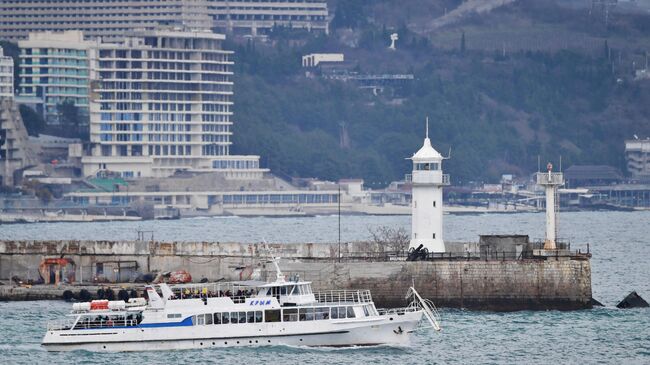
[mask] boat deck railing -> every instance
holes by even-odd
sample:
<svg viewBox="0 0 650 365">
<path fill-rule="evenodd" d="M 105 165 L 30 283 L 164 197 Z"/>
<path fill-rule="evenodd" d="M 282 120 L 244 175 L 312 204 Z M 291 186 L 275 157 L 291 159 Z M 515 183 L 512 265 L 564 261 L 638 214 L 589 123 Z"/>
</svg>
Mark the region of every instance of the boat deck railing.
<svg viewBox="0 0 650 365">
<path fill-rule="evenodd" d="M 328 291 L 313 292 L 317 302 L 322 303 L 332 304 L 341 303 L 368 303 L 372 302 L 372 299 L 370 290 L 332 290 Z"/>
<path fill-rule="evenodd" d="M 62 319 L 48 322 L 47 327 L 48 331 L 55 331 L 76 329 L 74 330 L 83 329 L 97 329 L 104 328 L 127 327 L 133 327 L 138 325 L 138 321 L 136 319 L 122 318 L 116 318 L 114 319 L 104 319 L 90 320 L 86 321 L 82 319 L 75 324 L 75 319 Z"/>
<path fill-rule="evenodd" d="M 47 330 L 49 331 L 70 330 L 72 329 L 76 321 L 76 319 L 70 318 L 65 318 L 67 319 L 63 319 L 48 321 L 47 324 Z"/>
<path fill-rule="evenodd" d="M 377 311 L 379 315 L 386 315 L 390 314 L 401 315 L 406 314 L 404 313 L 416 312 L 421 310 L 422 309 L 414 306 L 408 306 L 410 307 L 396 308 L 378 308 Z"/>
<path fill-rule="evenodd" d="M 202 283 L 198 284 L 188 284 L 169 286 L 175 296 L 170 299 L 199 299 L 219 297 L 229 297 L 236 303 L 244 303 L 247 298 L 251 297 L 257 293 L 257 289 L 245 285 L 233 283 Z"/>
</svg>

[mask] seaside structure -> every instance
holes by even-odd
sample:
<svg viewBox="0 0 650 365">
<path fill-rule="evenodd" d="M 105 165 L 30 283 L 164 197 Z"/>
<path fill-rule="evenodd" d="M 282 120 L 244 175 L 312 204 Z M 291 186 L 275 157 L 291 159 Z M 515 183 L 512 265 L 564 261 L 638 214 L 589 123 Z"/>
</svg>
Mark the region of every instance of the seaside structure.
<svg viewBox="0 0 650 365">
<path fill-rule="evenodd" d="M 89 99 L 90 81 L 95 78 L 97 41 L 85 41 L 82 31 L 67 31 L 65 32 L 52 32 L 30 33 L 29 38 L 18 43 L 21 50 L 20 59 L 20 87 L 19 94 L 21 98 L 36 100 L 37 111 L 42 114 L 48 124 L 56 125 L 60 124 L 60 105 L 67 102 L 73 104 L 78 108 L 81 125 L 87 125 L 89 112 Z"/>
<path fill-rule="evenodd" d="M 14 98 L 14 67 L 12 57 L 4 56 L 4 52 L 2 47 L 0 47 L 0 99 L 9 98 Z"/>
<path fill-rule="evenodd" d="M 120 43 L 100 43 L 98 53 L 97 79 L 93 88 L 90 103 L 90 132 L 91 154 L 82 159 L 84 176 L 90 176 L 106 170 L 119 173 L 125 178 L 169 176 L 180 170 L 203 171 L 223 171 L 235 177 L 258 178 L 268 170 L 259 168 L 259 156 L 230 156 L 233 96 L 232 52 L 222 48 L 225 35 L 208 32 L 182 31 L 174 29 L 135 33 Z"/>
<path fill-rule="evenodd" d="M 412 227 L 410 247 L 415 248 L 422 244 L 429 252 L 438 253 L 445 252 L 445 245 L 443 239 L 443 200 L 442 187 L 449 184 L 449 175 L 442 173 L 442 162 L 445 158 L 432 147 L 428 132 L 428 121 L 427 119 L 426 136 L 422 148 L 410 158 L 413 162 L 413 170 L 410 179 L 412 186 Z"/>
<path fill-rule="evenodd" d="M 326 0 L 144 0 L 129 1 L 125 0 L 81 0 L 77 1 L 63 0 L 13 0 L 0 2 L 0 39 L 15 40 L 26 39 L 31 32 L 78 30 L 84 31 L 85 35 L 92 38 L 121 38 L 134 30 L 154 30 L 159 26 L 182 25 L 195 30 L 214 30 L 236 34 L 255 35 L 268 33 L 275 26 L 302 28 L 312 31 L 328 32 L 328 9 Z"/>
<path fill-rule="evenodd" d="M 557 236 L 557 211 L 558 207 L 557 202 L 558 187 L 564 185 L 564 180 L 563 173 L 559 172 L 552 172 L 553 165 L 549 162 L 547 166 L 547 173 L 538 172 L 536 175 L 537 184 L 544 187 L 545 191 L 546 213 L 546 229 L 544 247 L 543 245 L 544 250 L 556 250 L 557 248 L 556 240 Z"/>
<path fill-rule="evenodd" d="M 634 179 L 650 180 L 650 138 L 644 140 L 638 139 L 629 140 L 625 141 L 625 155 L 627 163 L 627 169 Z"/>
</svg>

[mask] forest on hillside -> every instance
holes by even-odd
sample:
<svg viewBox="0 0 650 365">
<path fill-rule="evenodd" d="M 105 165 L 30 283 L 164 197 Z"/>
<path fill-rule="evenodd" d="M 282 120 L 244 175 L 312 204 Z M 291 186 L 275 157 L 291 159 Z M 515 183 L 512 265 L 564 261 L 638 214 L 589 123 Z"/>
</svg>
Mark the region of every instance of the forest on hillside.
<svg viewBox="0 0 650 365">
<path fill-rule="evenodd" d="M 451 150 L 451 159 L 444 164 L 455 184 L 498 180 L 503 172 L 523 176 L 536 170 L 538 157 L 558 163 L 561 156 L 565 168 L 573 164 L 607 164 L 624 170 L 624 140 L 635 135 L 650 136 L 650 81 L 637 81 L 613 69 L 612 51 L 605 36 L 596 51 L 586 52 L 580 49 L 502 51 L 470 48 L 473 40 L 461 32 L 455 48 L 439 48 L 424 35 L 410 30 L 406 25 L 394 29 L 369 21 L 378 2 L 369 0 L 366 7 L 353 5 L 343 21 L 334 18 L 330 36 L 301 35 L 301 42 L 296 42 L 296 34 L 279 29 L 272 37 L 272 46 L 254 43 L 230 45 L 236 50 L 236 76 L 234 152 L 262 154 L 262 161 L 273 170 L 290 175 L 335 179 L 343 177 L 363 177 L 371 187 L 401 178 L 411 169 L 407 160 L 422 144 L 425 117 L 430 117 L 431 136 L 435 147 L 445 156 Z M 376 95 L 344 82 L 305 77 L 300 64 L 301 55 L 317 51 L 340 51 L 358 62 L 358 72 L 407 72 L 415 74 L 415 80 L 400 90 L 398 103 L 394 96 Z M 387 50 L 388 34 L 397 30 L 400 35 L 398 51 Z M 357 44 L 350 46 L 344 36 L 352 32 L 357 35 Z M 517 4 L 509 11 L 520 11 L 523 5 Z M 342 132 L 348 141 L 341 144 Z M 488 17 L 480 22 L 490 24 Z"/>
</svg>

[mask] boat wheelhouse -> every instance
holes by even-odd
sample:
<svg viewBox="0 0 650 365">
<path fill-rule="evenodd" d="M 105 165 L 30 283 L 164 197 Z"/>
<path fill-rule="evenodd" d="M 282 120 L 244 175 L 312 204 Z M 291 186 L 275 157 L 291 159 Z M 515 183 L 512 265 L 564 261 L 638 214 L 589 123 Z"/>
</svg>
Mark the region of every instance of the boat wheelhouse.
<svg viewBox="0 0 650 365">
<path fill-rule="evenodd" d="M 313 292 L 310 282 L 294 278 L 286 280 L 277 266 L 277 261 L 273 261 L 276 266 L 277 278 L 274 282 L 243 281 L 239 282 L 146 286 L 146 298 L 133 298 L 128 301 L 96 301 L 74 304 L 72 311 L 65 320 L 49 323 L 43 342 L 45 348 L 52 351 L 63 351 L 80 349 L 92 351 L 128 351 L 161 350 L 260 345 L 349 346 L 378 345 L 400 345 L 408 343 L 409 335 L 420 326 L 423 316 L 429 325 L 439 330 L 438 315 L 432 303 L 421 298 L 412 287 L 409 293 L 412 302 L 405 308 L 386 310 L 376 309 L 369 290 L 337 290 Z"/>
</svg>

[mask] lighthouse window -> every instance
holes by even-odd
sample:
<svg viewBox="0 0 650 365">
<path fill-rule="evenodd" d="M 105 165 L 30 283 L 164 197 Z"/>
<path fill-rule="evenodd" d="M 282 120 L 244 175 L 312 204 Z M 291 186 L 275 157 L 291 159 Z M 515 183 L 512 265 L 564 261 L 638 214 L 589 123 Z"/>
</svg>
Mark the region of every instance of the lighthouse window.
<svg viewBox="0 0 650 365">
<path fill-rule="evenodd" d="M 435 239 L 436 237 L 435 238 L 435 233 L 433 233 L 432 238 Z"/>
<path fill-rule="evenodd" d="M 436 207 L 436 201 L 433 201 L 433 207 Z"/>
</svg>

